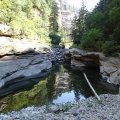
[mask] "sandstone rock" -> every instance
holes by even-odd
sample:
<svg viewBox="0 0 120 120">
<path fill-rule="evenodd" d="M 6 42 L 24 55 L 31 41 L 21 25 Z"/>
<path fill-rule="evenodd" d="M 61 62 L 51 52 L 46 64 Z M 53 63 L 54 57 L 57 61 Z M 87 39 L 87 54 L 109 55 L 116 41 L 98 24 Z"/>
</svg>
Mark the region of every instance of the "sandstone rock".
<svg viewBox="0 0 120 120">
<path fill-rule="evenodd" d="M 66 61 L 70 61 L 74 54 L 75 55 L 82 55 L 86 53 L 85 51 L 79 49 L 73 48 L 71 49 L 66 50 L 64 56 Z"/>
<path fill-rule="evenodd" d="M 73 48 L 69 50 L 72 55 L 76 54 L 77 55 L 83 55 L 87 52 L 85 51 L 80 49 L 74 48 Z"/>
</svg>

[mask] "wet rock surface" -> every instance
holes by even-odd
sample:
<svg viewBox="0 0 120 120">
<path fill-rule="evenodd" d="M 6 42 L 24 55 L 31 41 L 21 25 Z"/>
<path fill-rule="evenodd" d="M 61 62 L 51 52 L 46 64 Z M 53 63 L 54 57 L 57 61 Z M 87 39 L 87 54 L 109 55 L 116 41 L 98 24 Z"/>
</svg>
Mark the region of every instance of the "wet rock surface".
<svg viewBox="0 0 120 120">
<path fill-rule="evenodd" d="M 101 95 L 100 97 L 102 101 L 100 102 L 97 101 L 96 98 L 92 97 L 89 98 L 80 102 L 81 103 L 71 103 L 55 105 L 51 105 L 39 107 L 34 107 L 34 106 L 23 109 L 17 112 L 14 111 L 10 113 L 5 114 L 1 113 L 0 116 L 0 120 L 11 120 L 16 119 L 21 120 L 25 119 L 23 120 L 119 120 L 120 118 L 120 103 L 119 105 L 120 100 L 120 96 L 118 95 Z"/>
</svg>

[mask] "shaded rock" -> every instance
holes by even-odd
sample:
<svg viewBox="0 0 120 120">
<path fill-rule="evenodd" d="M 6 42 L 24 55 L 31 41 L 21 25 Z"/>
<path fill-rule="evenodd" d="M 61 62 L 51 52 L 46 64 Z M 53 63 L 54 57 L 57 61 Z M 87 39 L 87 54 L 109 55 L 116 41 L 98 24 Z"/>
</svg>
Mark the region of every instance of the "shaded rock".
<svg viewBox="0 0 120 120">
<path fill-rule="evenodd" d="M 72 49 L 66 50 L 64 56 L 66 61 L 70 61 L 74 54 L 75 55 L 80 55 L 86 53 L 85 51 L 79 49 L 73 48 Z"/>
<path fill-rule="evenodd" d="M 99 62 L 99 56 L 94 54 L 86 54 L 82 55 L 73 55 L 71 62 L 71 65 L 79 67 L 88 67 L 95 68 L 99 67 L 100 63 Z"/>
<path fill-rule="evenodd" d="M 71 60 L 71 65 L 79 68 L 84 67 L 99 68 L 100 63 L 99 60 L 99 55 L 92 53 L 86 53 L 85 51 L 77 49 L 71 49 L 65 52 L 65 59 L 67 60 Z"/>
<path fill-rule="evenodd" d="M 66 60 L 70 61 L 72 66 L 81 70 L 83 70 L 83 67 L 95 68 L 99 68 L 100 66 L 100 72 L 103 80 L 104 80 L 110 83 L 116 84 L 120 84 L 120 58 L 106 57 L 101 53 L 97 52 L 86 52 L 82 50 L 76 49 L 71 49 L 66 51 L 65 52 L 65 60 Z"/>
<path fill-rule="evenodd" d="M 55 45 L 50 49 L 52 50 L 54 55 L 56 59 L 56 61 L 60 62 L 63 61 L 64 61 L 64 48 L 63 50 L 62 46 Z"/>
</svg>

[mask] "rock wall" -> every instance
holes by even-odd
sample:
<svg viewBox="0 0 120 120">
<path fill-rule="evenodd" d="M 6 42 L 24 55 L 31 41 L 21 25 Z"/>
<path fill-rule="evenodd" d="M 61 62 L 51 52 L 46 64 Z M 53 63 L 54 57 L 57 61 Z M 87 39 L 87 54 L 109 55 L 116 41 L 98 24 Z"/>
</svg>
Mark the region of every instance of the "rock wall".
<svg viewBox="0 0 120 120">
<path fill-rule="evenodd" d="M 71 61 L 71 65 L 77 67 L 81 69 L 81 68 L 86 67 L 95 68 L 99 68 L 100 64 L 99 59 L 99 55 L 85 52 L 85 51 L 77 49 L 70 49 L 70 50 L 65 52 L 65 60 L 69 61 L 70 60 Z"/>
<path fill-rule="evenodd" d="M 74 7 L 70 6 L 65 0 L 56 0 L 58 3 L 60 7 L 58 7 L 59 9 L 59 20 L 62 22 L 60 22 L 62 27 L 63 27 L 69 34 L 72 26 L 72 22 L 75 16 L 78 12 L 80 10 L 78 10 Z"/>
<path fill-rule="evenodd" d="M 93 69 L 94 68 L 98 68 L 99 66 L 100 70 L 100 73 L 102 77 L 102 79 L 110 83 L 117 84 L 115 85 L 120 85 L 120 58 L 118 57 L 119 58 L 109 57 L 105 57 L 102 53 L 92 52 L 86 52 L 82 50 L 78 49 L 70 49 L 65 52 L 65 56 L 64 56 L 66 61 L 70 61 L 72 66 L 73 66 L 80 69 L 80 70 L 84 70 L 81 68 L 86 67 L 88 67 Z"/>
</svg>

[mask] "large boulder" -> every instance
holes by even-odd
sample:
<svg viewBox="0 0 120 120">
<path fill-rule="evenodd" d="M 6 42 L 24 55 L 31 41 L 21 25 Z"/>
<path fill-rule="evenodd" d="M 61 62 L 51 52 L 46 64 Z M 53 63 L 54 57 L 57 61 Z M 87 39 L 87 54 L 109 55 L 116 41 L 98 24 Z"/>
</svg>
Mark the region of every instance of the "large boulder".
<svg viewBox="0 0 120 120">
<path fill-rule="evenodd" d="M 25 39 L 23 40 L 15 39 L 7 37 L 0 37 L 0 73 L 0 87 L 1 87 L 5 84 L 11 81 L 16 80 L 24 79 L 22 80 L 33 77 L 40 76 L 41 73 L 42 75 L 42 71 L 44 71 L 49 70 L 52 66 L 52 62 L 54 59 L 54 55 L 50 47 L 48 46 L 44 46 L 38 43 L 38 42 L 26 40 Z"/>
</svg>

